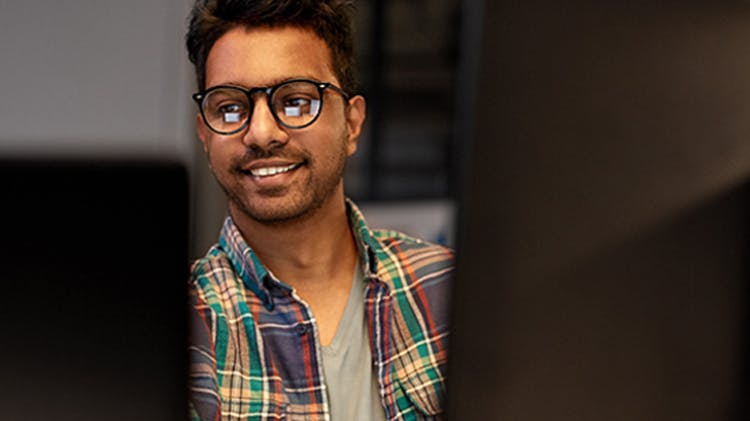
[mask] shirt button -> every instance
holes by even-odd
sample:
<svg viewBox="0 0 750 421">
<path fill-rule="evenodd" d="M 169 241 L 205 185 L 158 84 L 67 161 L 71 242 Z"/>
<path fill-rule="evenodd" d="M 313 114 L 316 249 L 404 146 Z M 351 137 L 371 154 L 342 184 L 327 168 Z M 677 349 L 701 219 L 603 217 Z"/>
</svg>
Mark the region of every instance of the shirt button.
<svg viewBox="0 0 750 421">
<path fill-rule="evenodd" d="M 298 324 L 295 328 L 299 336 L 302 336 L 306 334 L 308 330 L 308 326 L 305 324 Z"/>
</svg>

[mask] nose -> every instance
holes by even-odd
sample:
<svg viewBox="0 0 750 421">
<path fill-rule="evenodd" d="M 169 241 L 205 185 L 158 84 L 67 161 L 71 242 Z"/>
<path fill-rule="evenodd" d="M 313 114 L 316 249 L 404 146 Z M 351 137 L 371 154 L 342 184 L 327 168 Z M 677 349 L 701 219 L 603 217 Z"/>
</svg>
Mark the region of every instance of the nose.
<svg viewBox="0 0 750 421">
<path fill-rule="evenodd" d="M 284 144 L 288 142 L 289 137 L 287 132 L 283 130 L 274 117 L 269 107 L 267 99 L 264 95 L 258 95 L 254 101 L 252 114 L 247 129 L 242 138 L 242 142 L 248 147 L 257 147 L 265 150 L 277 144 Z"/>
</svg>

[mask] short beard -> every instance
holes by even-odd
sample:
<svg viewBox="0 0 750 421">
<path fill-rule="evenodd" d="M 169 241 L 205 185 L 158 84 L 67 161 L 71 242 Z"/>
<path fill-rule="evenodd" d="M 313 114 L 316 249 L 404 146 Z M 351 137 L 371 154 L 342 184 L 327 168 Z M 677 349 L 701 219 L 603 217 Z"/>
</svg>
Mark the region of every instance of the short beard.
<svg viewBox="0 0 750 421">
<path fill-rule="evenodd" d="M 338 186 L 337 184 L 329 185 L 321 191 L 316 189 L 316 192 L 312 194 L 312 199 L 310 205 L 296 212 L 287 208 L 278 210 L 272 214 L 265 215 L 251 209 L 246 204 L 242 198 L 227 189 L 223 184 L 219 183 L 231 203 L 233 203 L 238 211 L 254 221 L 260 224 L 271 227 L 281 227 L 305 222 L 313 218 L 333 194 Z M 338 180 L 342 180 L 345 164 L 339 172 Z"/>
<path fill-rule="evenodd" d="M 300 196 L 294 198 L 293 202 L 281 209 L 276 208 L 266 212 L 260 209 L 253 209 L 249 198 L 240 196 L 241 189 L 232 190 L 217 177 L 216 178 L 231 204 L 240 212 L 252 220 L 263 225 L 276 227 L 292 225 L 312 219 L 333 195 L 342 183 L 347 161 L 346 130 L 340 137 L 340 147 L 333 154 L 322 157 L 316 160 L 308 154 L 302 153 L 287 152 L 285 146 L 267 151 L 250 151 L 242 158 L 235 161 L 230 168 L 230 172 L 237 176 L 244 176 L 240 170 L 244 164 L 257 158 L 278 157 L 287 157 L 296 160 L 303 160 L 312 170 L 321 159 L 324 166 L 328 163 L 337 165 L 330 175 L 323 174 L 323 179 L 311 178 Z M 271 196 L 275 192 L 269 192 Z M 301 192 L 293 192 L 297 195 Z"/>
</svg>

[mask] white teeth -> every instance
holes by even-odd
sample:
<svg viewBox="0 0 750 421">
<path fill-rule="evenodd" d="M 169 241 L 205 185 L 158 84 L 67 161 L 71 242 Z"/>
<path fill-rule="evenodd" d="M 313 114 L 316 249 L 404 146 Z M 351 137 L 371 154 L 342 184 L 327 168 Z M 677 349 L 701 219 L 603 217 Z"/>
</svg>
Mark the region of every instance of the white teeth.
<svg viewBox="0 0 750 421">
<path fill-rule="evenodd" d="M 250 171 L 253 176 L 260 177 L 271 176 L 287 172 L 297 167 L 297 164 L 293 164 L 283 167 L 264 167 L 256 169 Z"/>
</svg>

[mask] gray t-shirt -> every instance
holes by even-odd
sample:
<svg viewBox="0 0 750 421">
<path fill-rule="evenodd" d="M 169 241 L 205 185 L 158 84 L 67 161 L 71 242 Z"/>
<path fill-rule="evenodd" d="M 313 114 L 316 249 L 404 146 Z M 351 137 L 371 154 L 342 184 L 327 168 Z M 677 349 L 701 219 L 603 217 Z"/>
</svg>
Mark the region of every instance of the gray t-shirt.
<svg viewBox="0 0 750 421">
<path fill-rule="evenodd" d="M 364 293 L 365 283 L 361 269 L 358 264 L 345 310 L 334 337 L 329 345 L 322 347 L 323 367 L 330 405 L 332 421 L 384 421 L 385 417 L 384 410 L 380 400 L 378 382 L 373 368 L 364 308 Z"/>
</svg>

